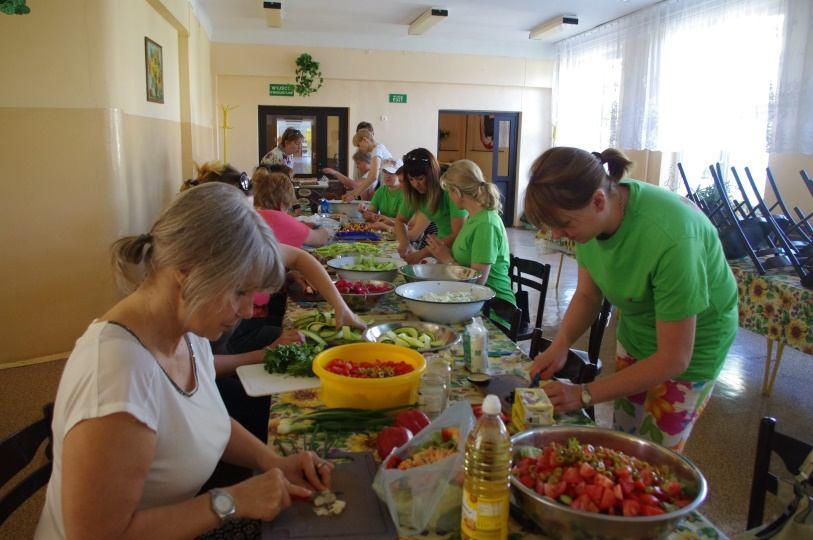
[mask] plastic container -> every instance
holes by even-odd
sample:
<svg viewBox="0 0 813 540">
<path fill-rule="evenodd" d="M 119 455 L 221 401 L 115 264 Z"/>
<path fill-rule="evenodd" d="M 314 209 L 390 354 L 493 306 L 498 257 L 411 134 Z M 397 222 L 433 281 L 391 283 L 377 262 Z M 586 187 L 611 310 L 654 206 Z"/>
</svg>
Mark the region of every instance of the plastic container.
<svg viewBox="0 0 813 540">
<path fill-rule="evenodd" d="M 466 540 L 505 540 L 508 534 L 510 469 L 512 454 L 512 443 L 506 428 L 500 419 L 501 406 L 499 398 L 495 395 L 488 395 L 483 402 L 483 414 L 467 437 L 464 462 L 464 480 L 461 525 L 461 539 Z"/>
<path fill-rule="evenodd" d="M 470 324 L 466 326 L 465 332 L 463 337 L 464 357 L 465 366 L 473 373 L 486 373 L 489 367 L 488 350 L 488 332 L 484 325 L 481 317 L 475 317 Z"/>
<path fill-rule="evenodd" d="M 319 213 L 324 214 L 329 214 L 330 212 L 330 205 L 326 198 L 322 198 L 319 202 Z"/>
<path fill-rule="evenodd" d="M 329 348 L 315 356 L 313 362 L 313 370 L 322 383 L 322 399 L 328 407 L 347 407 L 369 409 L 385 408 L 417 403 L 421 377 L 426 368 L 426 362 L 423 356 L 416 351 L 395 345 L 374 343 L 356 343 Z M 405 361 L 416 369 L 403 375 L 374 379 L 355 378 L 339 375 L 326 370 L 324 365 L 336 358 L 354 362 L 393 361 Z"/>
</svg>

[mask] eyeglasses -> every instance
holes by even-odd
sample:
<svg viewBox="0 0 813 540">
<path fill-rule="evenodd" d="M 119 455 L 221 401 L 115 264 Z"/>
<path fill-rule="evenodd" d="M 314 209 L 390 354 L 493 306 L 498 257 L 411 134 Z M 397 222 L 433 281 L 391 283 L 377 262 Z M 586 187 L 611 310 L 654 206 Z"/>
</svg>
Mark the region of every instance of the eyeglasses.
<svg viewBox="0 0 813 540">
<path fill-rule="evenodd" d="M 242 172 L 239 178 L 238 182 L 238 186 L 244 193 L 249 194 L 252 188 L 252 183 L 250 178 L 246 172 Z"/>
</svg>

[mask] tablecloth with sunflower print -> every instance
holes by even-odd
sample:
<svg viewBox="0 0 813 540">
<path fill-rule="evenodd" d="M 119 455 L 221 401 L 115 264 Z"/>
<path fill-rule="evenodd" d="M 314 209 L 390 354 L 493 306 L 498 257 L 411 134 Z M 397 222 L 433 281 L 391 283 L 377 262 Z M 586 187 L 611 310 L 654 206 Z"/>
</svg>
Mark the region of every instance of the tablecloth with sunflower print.
<svg viewBox="0 0 813 540">
<path fill-rule="evenodd" d="M 728 261 L 738 285 L 739 308 L 739 325 L 744 328 L 790 346 L 807 354 L 813 354 L 813 291 L 802 286 L 797 275 L 786 269 L 770 269 L 762 276 L 756 272 L 750 259 Z"/>
<path fill-rule="evenodd" d="M 313 410 L 324 407 L 319 390 L 313 389 L 276 395 L 271 398 L 268 442 L 279 452 L 286 453 L 313 446 L 315 441 L 308 439 L 308 435 L 298 434 L 283 435 L 279 433 L 281 423 Z M 489 333 L 489 374 L 509 374 L 526 377 L 530 359 L 492 323 L 485 320 Z M 473 403 L 481 403 L 484 397 L 480 391 L 467 380 L 468 373 L 464 366 L 462 345 L 458 345 L 446 351 L 426 355 L 428 361 L 448 361 L 452 367 L 450 401 L 468 400 Z M 677 540 L 700 539 L 719 539 L 727 537 L 698 512 L 693 512 L 682 521 L 668 538 Z M 357 432 L 331 437 L 328 447 L 351 452 L 370 452 L 376 455 L 376 432 Z M 368 322 L 378 322 L 415 319 L 394 295 L 390 295 L 369 314 L 362 314 Z M 511 518 L 509 539 L 542 539 L 547 538 L 535 529 L 531 522 L 521 523 Z M 306 314 L 308 310 L 323 309 L 325 304 L 289 303 L 285 321 L 292 321 Z M 556 421 L 561 424 L 592 424 L 592 420 L 583 413 L 558 416 Z M 459 538 L 458 533 L 443 535 L 428 533 L 417 538 L 424 540 L 443 538 Z M 463 331 L 463 325 L 452 325 L 458 333 Z M 315 442 L 324 444 L 324 440 Z"/>
</svg>

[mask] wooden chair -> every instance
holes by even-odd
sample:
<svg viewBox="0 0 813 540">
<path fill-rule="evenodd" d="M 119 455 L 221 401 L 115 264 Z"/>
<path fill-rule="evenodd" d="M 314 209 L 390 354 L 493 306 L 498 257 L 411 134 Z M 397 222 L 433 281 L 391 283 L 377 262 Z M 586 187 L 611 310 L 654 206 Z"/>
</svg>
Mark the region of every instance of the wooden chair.
<svg viewBox="0 0 813 540">
<path fill-rule="evenodd" d="M 511 254 L 510 258 L 509 275 L 512 282 L 517 303 L 517 307 L 521 308 L 522 316 L 521 323 L 516 341 L 522 341 L 531 339 L 535 328 L 541 328 L 543 323 L 543 315 L 550 276 L 551 266 L 534 260 L 519 258 Z M 531 323 L 530 312 L 529 289 L 536 290 L 539 294 L 539 300 L 534 321 Z"/>
<path fill-rule="evenodd" d="M 767 491 L 776 494 L 778 489 L 778 477 L 769 472 L 771 453 L 774 452 L 779 456 L 788 472 L 796 477 L 805 459 L 813 450 L 812 445 L 776 431 L 776 419 L 769 417 L 763 417 L 760 424 L 749 504 L 747 523 L 747 529 L 752 529 L 762 524 L 764 515 L 764 505 Z"/>
<path fill-rule="evenodd" d="M 587 351 L 570 348 L 565 366 L 555 376 L 567 379 L 576 384 L 592 382 L 601 371 L 603 366 L 599 356 L 604 333 L 610 321 L 612 305 L 605 299 L 602 304 L 601 309 L 590 329 Z M 542 329 L 535 329 L 528 356 L 532 359 L 539 353 L 547 349 L 552 342 L 542 336 Z"/>
<path fill-rule="evenodd" d="M 522 310 L 509 302 L 501 298 L 495 297 L 486 303 L 483 309 L 483 313 L 487 317 L 513 342 L 517 342 L 519 333 L 522 315 Z M 501 321 L 491 317 L 492 313 L 501 319 Z"/>
<path fill-rule="evenodd" d="M 45 453 L 48 462 L 23 478 L 4 493 L 0 499 L 0 525 L 5 522 L 10 515 L 32 495 L 48 483 L 52 468 L 52 438 L 51 425 L 53 414 L 53 402 L 43 407 L 43 417 L 19 431 L 0 441 L 0 489 L 4 488 L 8 482 L 29 465 L 34 458 L 43 442 L 47 441 Z"/>
</svg>

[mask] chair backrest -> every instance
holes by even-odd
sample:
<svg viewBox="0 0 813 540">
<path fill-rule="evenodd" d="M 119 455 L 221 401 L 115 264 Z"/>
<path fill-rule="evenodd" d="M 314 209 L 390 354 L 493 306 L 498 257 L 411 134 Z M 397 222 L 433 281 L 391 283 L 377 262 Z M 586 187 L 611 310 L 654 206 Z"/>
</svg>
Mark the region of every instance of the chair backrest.
<svg viewBox="0 0 813 540">
<path fill-rule="evenodd" d="M 550 278 L 551 265 L 529 259 L 525 259 L 511 255 L 510 258 L 509 275 L 513 285 L 518 307 L 522 310 L 522 322 L 521 327 L 542 328 L 544 310 L 548 286 Z M 538 291 L 539 295 L 539 300 L 535 319 L 532 324 L 530 317 L 530 302 L 526 288 Z M 528 331 L 519 336 L 520 340 L 529 339 L 532 332 Z"/>
<path fill-rule="evenodd" d="M 4 522 L 14 511 L 39 489 L 46 485 L 50 477 L 52 465 L 52 440 L 51 425 L 53 414 L 53 402 L 43 407 L 43 417 L 19 431 L 0 441 L 0 488 L 4 488 L 7 483 L 31 463 L 42 443 L 47 440 L 45 453 L 48 462 L 23 478 L 0 497 L 0 525 Z"/>
<path fill-rule="evenodd" d="M 507 336 L 514 342 L 518 340 L 519 329 L 521 324 L 522 312 L 518 307 L 501 298 L 495 297 L 486 303 L 483 309 L 484 314 Z M 492 313 L 504 321 L 506 324 L 492 317 Z"/>
<path fill-rule="evenodd" d="M 762 524 L 764 511 L 764 505 L 767 492 L 777 494 L 778 484 L 778 477 L 769 472 L 771 453 L 775 452 L 780 458 L 789 472 L 795 476 L 807 456 L 813 449 L 813 445 L 794 438 L 776 431 L 776 419 L 771 417 L 763 417 L 760 423 L 748 512 L 747 529 L 751 529 Z"/>
<path fill-rule="evenodd" d="M 596 319 L 591 326 L 590 330 L 588 346 L 588 356 L 592 364 L 597 364 L 600 354 L 600 350 L 606 328 L 607 328 L 611 319 L 611 314 L 612 306 L 607 298 L 603 299 L 602 306 Z"/>
</svg>

